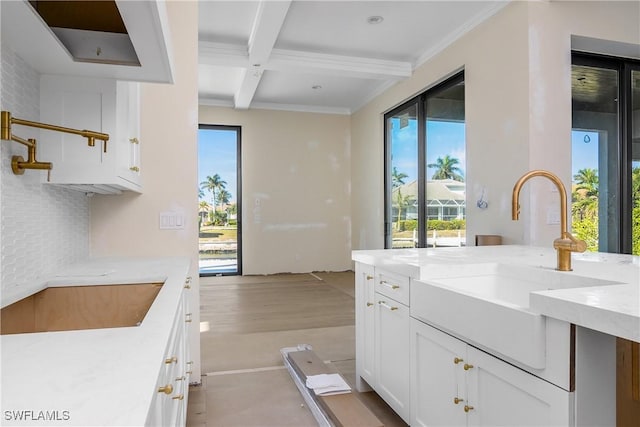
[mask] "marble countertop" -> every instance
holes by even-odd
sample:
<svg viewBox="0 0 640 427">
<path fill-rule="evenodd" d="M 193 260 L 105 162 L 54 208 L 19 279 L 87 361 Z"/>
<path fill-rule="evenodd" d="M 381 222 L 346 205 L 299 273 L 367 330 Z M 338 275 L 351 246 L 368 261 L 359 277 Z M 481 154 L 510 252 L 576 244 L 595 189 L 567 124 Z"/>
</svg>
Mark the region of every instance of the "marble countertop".
<svg viewBox="0 0 640 427">
<path fill-rule="evenodd" d="M 121 426 L 144 425 L 155 392 L 155 386 L 190 263 L 189 258 L 112 258 L 96 259 L 64 269 L 52 275 L 50 279 L 29 287 L 3 289 L 2 302 L 3 307 L 47 287 L 77 285 L 125 284 L 156 282 L 164 283 L 140 326 L 115 328 L 5 335 L 0 337 L 1 364 L 0 397 L 2 408 L 2 424 L 19 425 L 102 425 Z M 54 417 L 45 422 L 40 416 Z"/>
<path fill-rule="evenodd" d="M 620 284 L 555 290 L 535 291 L 530 294 L 530 309 L 543 315 L 634 341 L 640 342 L 640 257 L 636 256 L 605 253 L 572 254 L 572 263 L 573 271 L 560 273 L 616 282 Z M 547 248 L 513 245 L 468 247 L 458 248 L 436 248 L 352 251 L 352 260 L 377 266 L 396 273 L 406 275 L 418 280 L 428 280 L 435 266 L 446 266 L 484 262 L 495 262 L 548 269 L 554 269 L 556 265 L 556 251 L 552 248 Z"/>
</svg>

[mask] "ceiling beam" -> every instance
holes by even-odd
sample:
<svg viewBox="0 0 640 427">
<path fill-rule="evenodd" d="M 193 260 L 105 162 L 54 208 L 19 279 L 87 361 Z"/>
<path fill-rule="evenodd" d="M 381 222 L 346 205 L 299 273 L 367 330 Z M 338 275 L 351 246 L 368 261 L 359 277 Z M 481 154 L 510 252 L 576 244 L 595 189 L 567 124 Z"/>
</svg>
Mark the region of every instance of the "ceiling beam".
<svg viewBox="0 0 640 427">
<path fill-rule="evenodd" d="M 234 98 L 236 108 L 241 109 L 248 109 L 254 96 L 263 73 L 263 63 L 268 61 L 287 14 L 291 1 L 274 1 L 262 0 L 259 4 L 255 19 L 249 40 L 247 52 L 248 66 L 245 70 L 240 87 Z"/>
<path fill-rule="evenodd" d="M 282 71 L 293 70 L 315 74 L 321 72 L 325 74 L 337 74 L 343 76 L 350 77 L 380 79 L 387 79 L 391 78 L 398 79 L 410 77 L 412 73 L 412 64 L 408 62 L 383 60 L 371 58 L 323 54 L 318 53 L 279 49 L 273 49 L 269 61 L 260 63 L 261 69 L 266 70 Z M 247 68 L 252 66 L 249 56 L 243 46 L 203 41 L 199 41 L 199 60 L 201 64 Z"/>
</svg>

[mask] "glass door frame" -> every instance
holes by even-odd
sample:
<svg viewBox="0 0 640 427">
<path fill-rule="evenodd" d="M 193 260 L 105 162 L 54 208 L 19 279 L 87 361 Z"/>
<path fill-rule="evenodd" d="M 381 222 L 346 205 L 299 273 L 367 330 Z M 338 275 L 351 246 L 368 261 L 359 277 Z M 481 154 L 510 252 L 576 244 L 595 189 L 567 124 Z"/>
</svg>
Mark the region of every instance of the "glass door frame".
<svg viewBox="0 0 640 427">
<path fill-rule="evenodd" d="M 421 248 L 427 247 L 427 207 L 426 203 L 427 165 L 427 155 L 426 151 L 427 141 L 427 122 L 426 103 L 429 96 L 465 81 L 465 70 L 460 70 L 422 93 L 392 109 L 385 113 L 383 119 L 384 133 L 384 240 L 386 249 L 392 248 L 392 239 L 393 235 L 392 228 L 392 168 L 390 132 L 388 125 L 388 120 L 395 115 L 415 105 L 417 116 L 417 160 L 418 168 L 417 177 L 418 183 L 417 194 L 418 212 L 417 237 L 416 247 Z"/>
<path fill-rule="evenodd" d="M 632 192 L 632 160 L 633 109 L 631 96 L 632 84 L 631 77 L 632 71 L 640 71 L 640 61 L 631 59 L 573 51 L 572 56 L 572 65 L 580 65 L 610 69 L 618 71 L 618 132 L 619 136 L 617 146 L 618 168 L 617 192 L 618 196 L 618 218 L 620 222 L 617 249 L 617 253 L 632 254 L 632 233 L 633 229 L 632 216 L 633 207 Z"/>
<path fill-rule="evenodd" d="M 227 125 L 199 124 L 199 130 L 211 130 L 234 131 L 236 135 L 236 195 L 237 237 L 237 251 L 236 255 L 237 265 L 236 272 L 222 272 L 200 273 L 199 277 L 223 276 L 242 275 L 242 189 L 242 161 L 241 152 L 242 130 L 241 126 Z"/>
</svg>

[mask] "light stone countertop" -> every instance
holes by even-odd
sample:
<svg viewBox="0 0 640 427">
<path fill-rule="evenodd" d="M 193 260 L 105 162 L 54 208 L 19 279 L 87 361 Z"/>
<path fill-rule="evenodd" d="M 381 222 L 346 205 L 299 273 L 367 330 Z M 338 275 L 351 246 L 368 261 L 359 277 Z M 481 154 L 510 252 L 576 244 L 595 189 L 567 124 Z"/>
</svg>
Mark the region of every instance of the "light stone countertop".
<svg viewBox="0 0 640 427">
<path fill-rule="evenodd" d="M 96 259 L 58 271 L 48 280 L 35 284 L 29 289 L 3 289 L 2 307 L 48 287 L 74 285 L 124 284 L 158 282 L 164 283 L 140 326 L 8 335 L 0 336 L 1 357 L 0 384 L 2 425 L 70 425 L 85 426 L 96 425 L 123 426 L 144 425 L 151 402 L 156 392 L 155 387 L 190 264 L 189 258 L 112 258 Z M 40 411 L 58 411 L 52 415 L 60 421 L 32 420 L 40 415 Z M 20 421 L 15 419 L 21 410 L 32 419 Z"/>
<path fill-rule="evenodd" d="M 535 291 L 530 294 L 530 311 L 640 343 L 640 257 L 636 256 L 605 253 L 572 254 L 572 263 L 573 271 L 560 273 L 616 282 L 620 284 L 555 290 Z M 490 262 L 553 269 L 556 265 L 556 252 L 552 247 L 547 248 L 515 245 L 468 247 L 456 248 L 435 248 L 352 251 L 352 257 L 354 261 L 375 266 L 423 281 L 428 280 L 438 266 L 453 266 L 466 264 Z"/>
</svg>

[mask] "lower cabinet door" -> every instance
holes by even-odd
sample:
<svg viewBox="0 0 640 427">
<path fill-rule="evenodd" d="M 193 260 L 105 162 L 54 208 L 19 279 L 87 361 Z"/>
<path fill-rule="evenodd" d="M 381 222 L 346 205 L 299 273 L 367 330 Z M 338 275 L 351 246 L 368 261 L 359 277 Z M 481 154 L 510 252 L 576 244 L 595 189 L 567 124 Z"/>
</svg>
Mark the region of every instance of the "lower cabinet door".
<svg viewBox="0 0 640 427">
<path fill-rule="evenodd" d="M 466 390 L 463 366 L 466 358 L 466 347 L 465 343 L 415 319 L 411 319 L 411 426 L 444 426 L 449 425 L 462 426 L 466 425 L 466 414 L 463 409 L 466 404 Z"/>
<path fill-rule="evenodd" d="M 468 395 L 468 405 L 473 408 L 468 413 L 468 426 L 569 426 L 574 424 L 572 411 L 574 395 L 548 382 L 536 377 L 490 355 L 469 346 L 467 346 L 467 358 L 474 367 L 467 371 Z"/>
<path fill-rule="evenodd" d="M 375 298 L 376 341 L 375 342 L 376 352 L 375 363 L 376 361 L 377 382 L 376 391 L 402 419 L 409 423 L 410 409 L 410 372 L 409 368 L 410 330 L 409 311 L 408 307 L 377 292 Z"/>
</svg>

